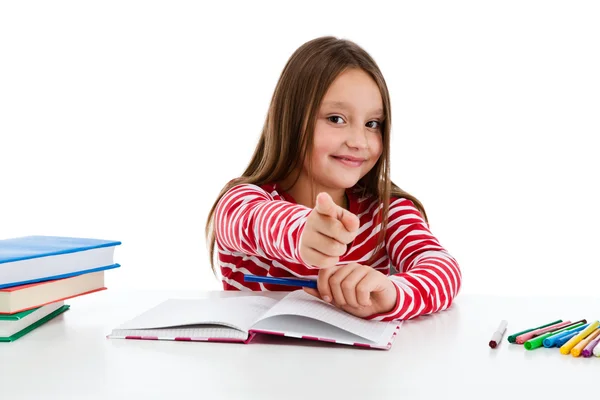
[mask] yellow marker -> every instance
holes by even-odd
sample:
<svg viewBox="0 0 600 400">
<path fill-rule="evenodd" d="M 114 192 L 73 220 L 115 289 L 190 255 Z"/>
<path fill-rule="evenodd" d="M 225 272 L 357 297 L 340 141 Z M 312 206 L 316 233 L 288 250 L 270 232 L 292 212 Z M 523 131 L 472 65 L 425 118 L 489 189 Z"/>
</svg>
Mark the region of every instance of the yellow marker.
<svg viewBox="0 0 600 400">
<path fill-rule="evenodd" d="M 571 350 L 571 355 L 575 357 L 579 357 L 584 348 L 593 340 L 600 334 L 600 329 L 596 329 L 596 330 L 574 347 Z"/>
<path fill-rule="evenodd" d="M 587 328 L 572 338 L 566 343 L 560 347 L 560 353 L 564 355 L 568 355 L 575 346 L 584 339 L 600 325 L 600 321 L 595 321 L 590 324 Z"/>
</svg>

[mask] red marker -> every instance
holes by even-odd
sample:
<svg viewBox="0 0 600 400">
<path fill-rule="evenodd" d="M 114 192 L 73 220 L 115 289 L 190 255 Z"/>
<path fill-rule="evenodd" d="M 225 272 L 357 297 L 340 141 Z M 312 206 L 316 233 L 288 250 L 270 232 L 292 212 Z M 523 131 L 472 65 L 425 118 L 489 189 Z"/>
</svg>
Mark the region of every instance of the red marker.
<svg viewBox="0 0 600 400">
<path fill-rule="evenodd" d="M 489 345 L 492 349 L 496 348 L 499 343 L 500 343 L 505 332 L 507 327 L 507 322 L 506 320 L 502 320 L 498 328 L 494 334 L 493 335 L 489 343 Z"/>
</svg>

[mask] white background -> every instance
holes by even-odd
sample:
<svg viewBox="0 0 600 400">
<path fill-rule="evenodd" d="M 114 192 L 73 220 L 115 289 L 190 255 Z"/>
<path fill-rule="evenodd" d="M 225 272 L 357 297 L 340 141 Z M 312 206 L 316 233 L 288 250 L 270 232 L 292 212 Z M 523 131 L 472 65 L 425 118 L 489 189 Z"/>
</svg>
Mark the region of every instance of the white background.
<svg viewBox="0 0 600 400">
<path fill-rule="evenodd" d="M 65 1 L 1 2 L 0 10 L 0 239 L 35 234 L 93 237 L 123 241 L 115 256 L 122 267 L 107 274 L 108 288 L 220 289 L 209 267 L 204 232 L 206 215 L 223 183 L 241 173 L 254 150 L 278 76 L 290 55 L 304 42 L 324 34 L 355 40 L 376 59 L 390 87 L 393 115 L 392 180 L 424 202 L 434 233 L 460 263 L 464 274 L 463 293 L 526 294 L 590 294 L 599 278 L 598 239 L 600 192 L 598 188 L 600 115 L 600 4 L 593 1 L 505 1 L 367 2 L 331 1 L 273 2 L 122 1 Z"/>
</svg>

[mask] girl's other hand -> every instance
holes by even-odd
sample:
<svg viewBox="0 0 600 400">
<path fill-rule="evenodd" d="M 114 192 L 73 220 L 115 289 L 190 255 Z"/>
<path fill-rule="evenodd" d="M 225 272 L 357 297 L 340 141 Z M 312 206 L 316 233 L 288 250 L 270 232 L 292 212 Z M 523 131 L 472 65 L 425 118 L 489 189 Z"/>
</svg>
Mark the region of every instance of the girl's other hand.
<svg viewBox="0 0 600 400">
<path fill-rule="evenodd" d="M 372 315 L 391 311 L 397 303 L 397 291 L 395 286 L 387 276 L 371 267 L 355 263 L 338 266 L 320 270 L 317 283 L 319 289 L 303 288 L 306 292 L 334 305 L 343 310 L 358 317 L 367 317 Z"/>
</svg>

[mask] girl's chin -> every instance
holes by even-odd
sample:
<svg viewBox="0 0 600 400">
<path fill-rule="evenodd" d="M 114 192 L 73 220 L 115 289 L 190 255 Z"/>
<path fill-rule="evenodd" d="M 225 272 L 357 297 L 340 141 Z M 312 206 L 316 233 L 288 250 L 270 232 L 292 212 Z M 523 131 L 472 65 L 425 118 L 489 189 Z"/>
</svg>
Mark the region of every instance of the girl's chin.
<svg viewBox="0 0 600 400">
<path fill-rule="evenodd" d="M 353 173 L 346 171 L 341 171 L 336 168 L 329 168 L 331 169 L 326 169 L 326 173 L 321 175 L 319 180 L 325 184 L 325 186 L 332 188 L 343 189 L 351 188 L 355 186 L 363 176 L 358 170 Z"/>
<path fill-rule="evenodd" d="M 345 190 L 353 187 L 358 183 L 359 179 L 336 179 L 330 181 L 330 185 L 327 185 L 336 189 Z"/>
</svg>

